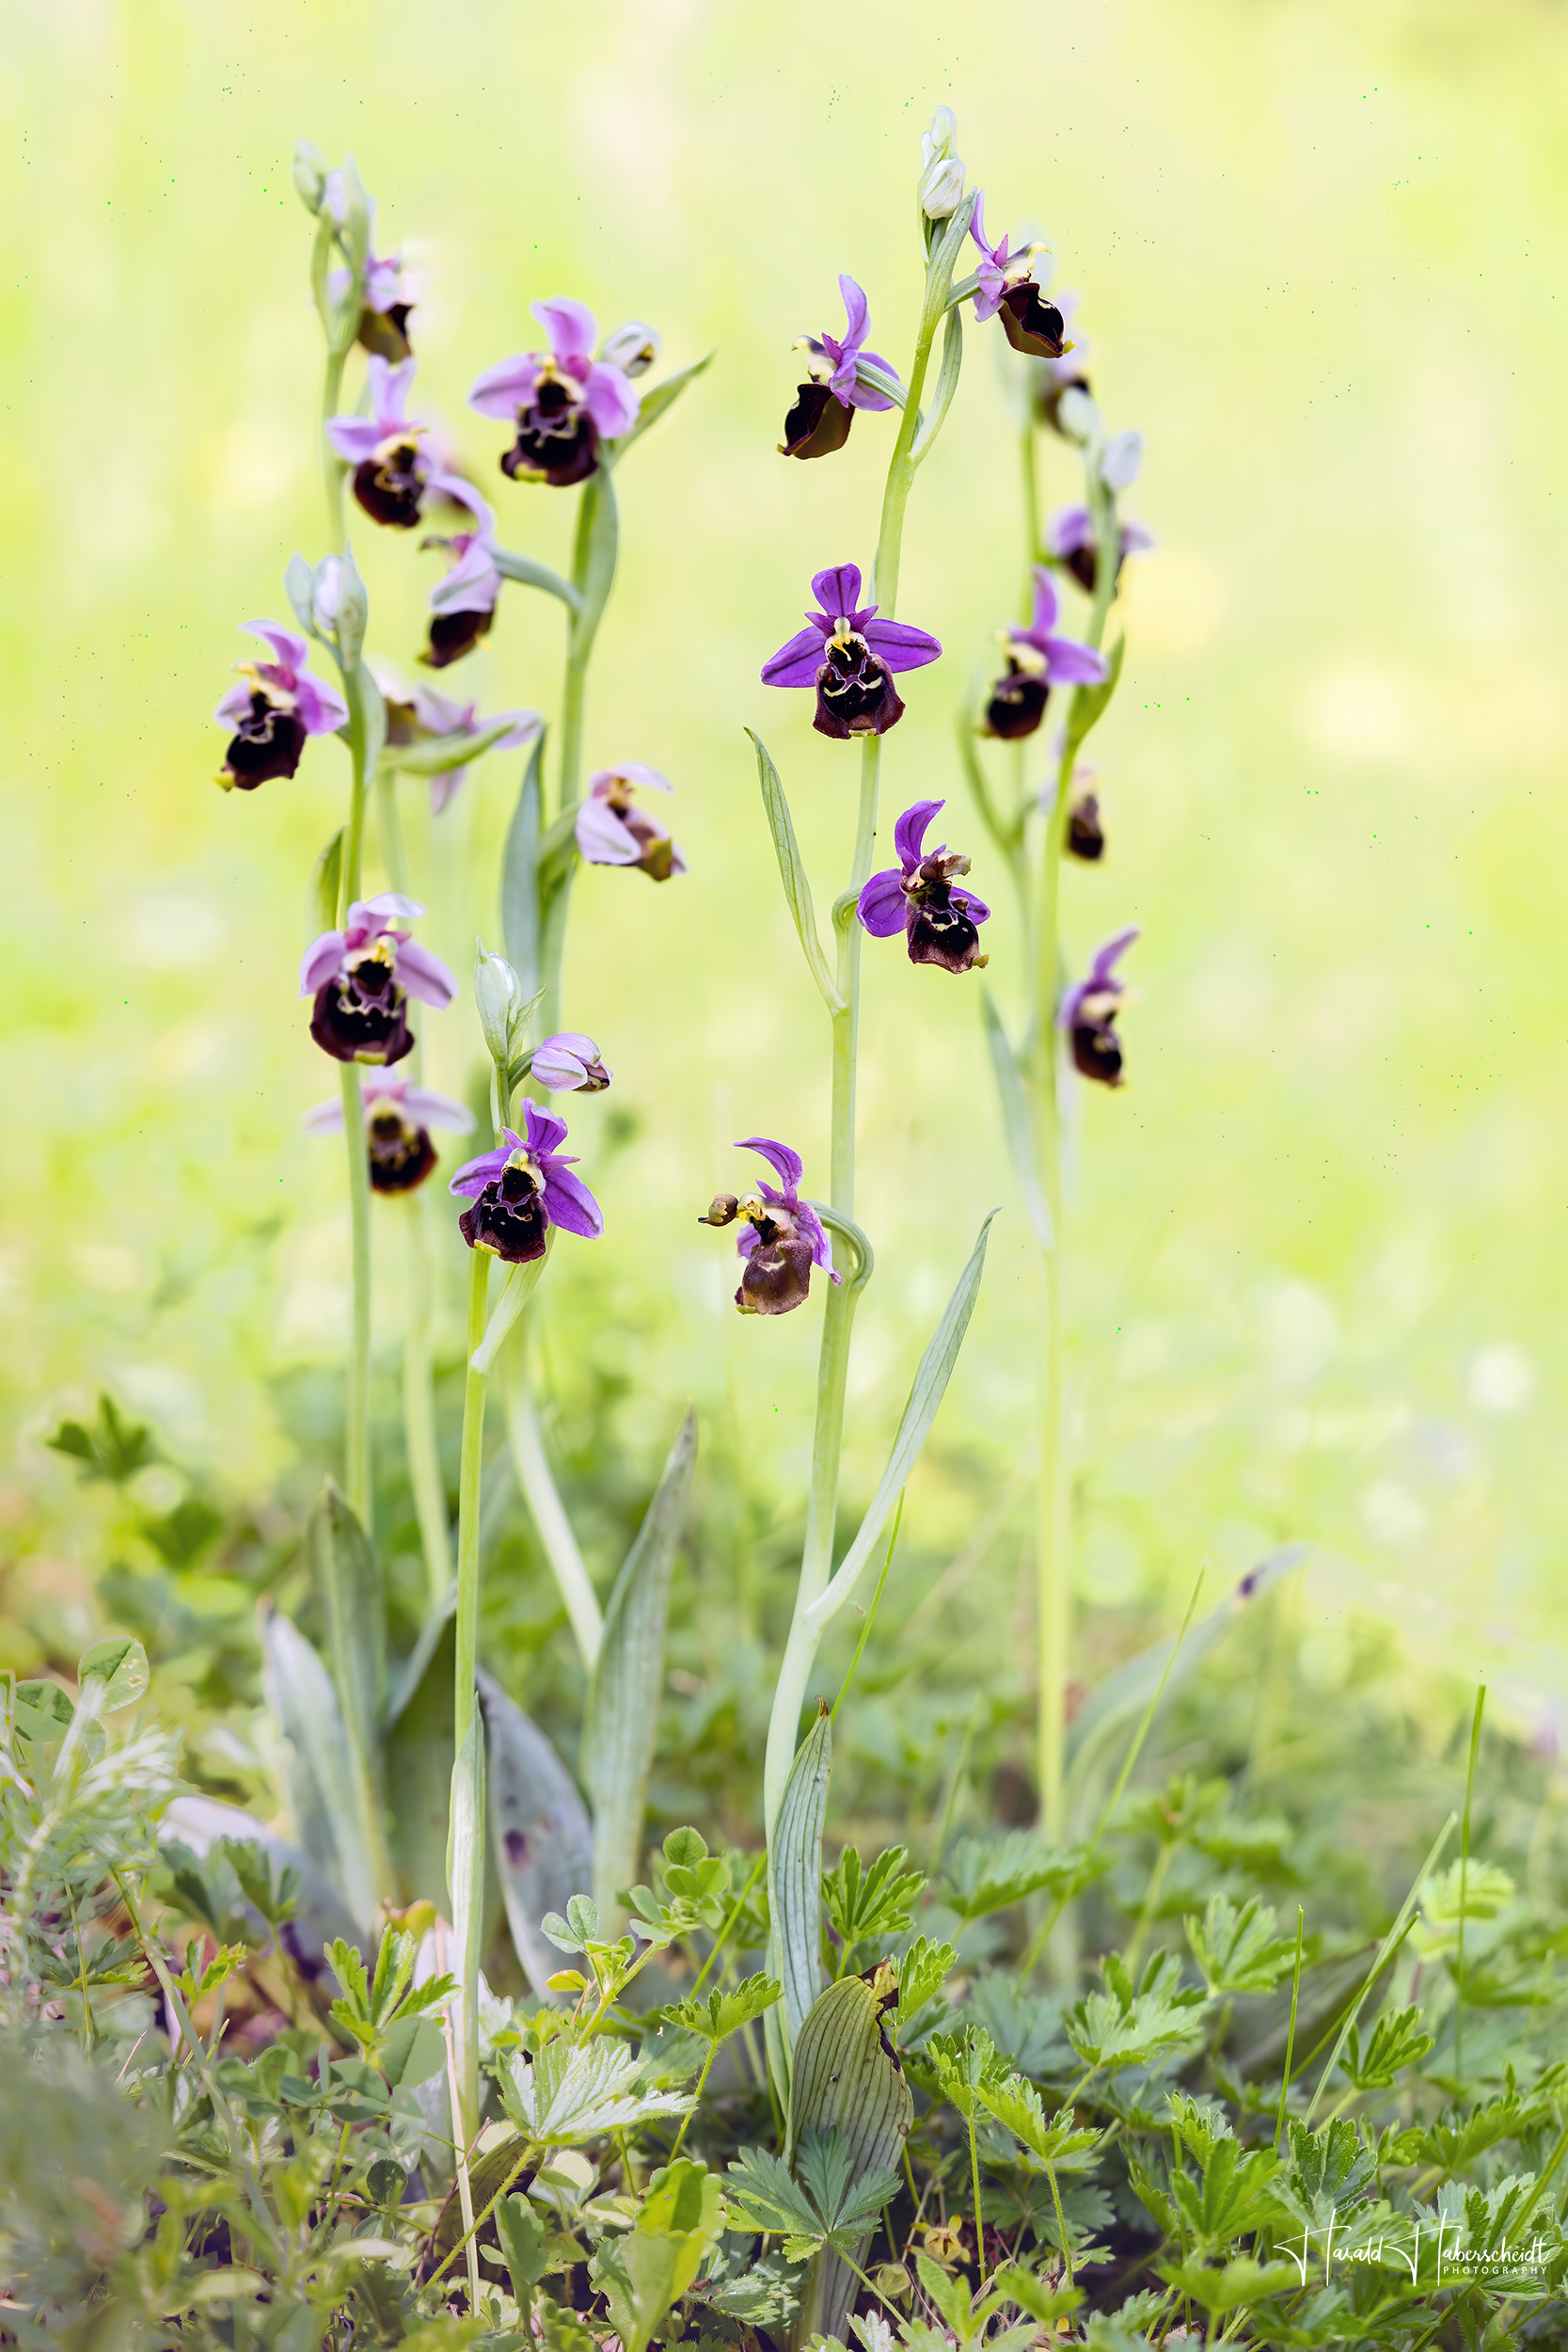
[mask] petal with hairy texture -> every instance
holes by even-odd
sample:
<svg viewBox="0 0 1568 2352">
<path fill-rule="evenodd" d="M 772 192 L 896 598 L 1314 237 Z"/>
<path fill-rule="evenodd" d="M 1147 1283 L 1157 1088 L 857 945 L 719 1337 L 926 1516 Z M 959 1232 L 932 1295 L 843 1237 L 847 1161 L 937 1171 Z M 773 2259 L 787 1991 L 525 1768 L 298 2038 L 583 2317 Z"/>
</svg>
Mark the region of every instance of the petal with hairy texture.
<svg viewBox="0 0 1568 2352">
<path fill-rule="evenodd" d="M 735 1148 L 751 1150 L 758 1153 L 773 1168 L 784 1188 L 786 1198 L 793 1201 L 803 1169 L 803 1163 L 800 1155 L 790 1148 L 775 1140 L 759 1136 L 752 1136 L 737 1142 Z"/>
<path fill-rule="evenodd" d="M 818 628 L 809 627 L 793 636 L 762 668 L 761 681 L 771 686 L 791 688 L 814 687 L 824 659 L 824 635 Z"/>
<path fill-rule="evenodd" d="M 895 936 L 905 930 L 909 902 L 903 890 L 903 873 L 898 869 L 888 869 L 870 877 L 862 889 L 857 905 L 858 919 L 872 936 L 882 938 Z"/>
</svg>

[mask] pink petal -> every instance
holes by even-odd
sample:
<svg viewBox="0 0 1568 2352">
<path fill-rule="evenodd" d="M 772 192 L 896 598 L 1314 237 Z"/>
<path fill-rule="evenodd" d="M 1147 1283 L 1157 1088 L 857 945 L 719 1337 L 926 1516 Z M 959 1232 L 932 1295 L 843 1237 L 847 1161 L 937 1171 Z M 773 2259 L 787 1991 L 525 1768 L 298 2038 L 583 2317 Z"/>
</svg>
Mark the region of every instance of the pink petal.
<svg viewBox="0 0 1568 2352">
<path fill-rule="evenodd" d="M 604 1221 L 600 1208 L 585 1185 L 558 1161 L 544 1170 L 542 1188 L 546 1209 L 553 1225 L 582 1238 L 597 1238 L 603 1234 Z"/>
<path fill-rule="evenodd" d="M 1046 656 L 1048 680 L 1054 683 L 1101 683 L 1110 674 L 1105 657 L 1089 647 L 1065 638 L 1048 637 L 1040 649 Z"/>
<path fill-rule="evenodd" d="M 840 564 L 820 572 L 812 578 L 812 592 L 823 612 L 834 618 L 852 614 L 856 610 L 861 591 L 862 576 L 859 567 L 853 564 Z"/>
<path fill-rule="evenodd" d="M 306 672 L 298 676 L 295 691 L 297 715 L 309 734 L 313 735 L 334 732 L 347 724 L 349 716 L 346 704 L 337 691 Z"/>
<path fill-rule="evenodd" d="M 521 1146 L 536 1155 L 557 1153 L 560 1145 L 567 1139 L 567 1128 L 565 1122 L 530 1099 L 524 1103 L 526 1138 Z"/>
<path fill-rule="evenodd" d="M 325 429 L 327 439 L 336 453 L 350 463 L 356 465 L 372 457 L 385 436 L 377 423 L 370 420 L 338 417 L 327 421 Z"/>
<path fill-rule="evenodd" d="M 312 997 L 341 967 L 347 946 L 345 932 L 340 930 L 323 933 L 307 950 L 300 965 L 300 995 Z"/>
<path fill-rule="evenodd" d="M 791 1200 L 797 1190 L 803 1169 L 803 1164 L 799 1154 L 790 1148 L 769 1138 L 753 1136 L 739 1141 L 735 1148 L 754 1151 L 774 1168 Z"/>
<path fill-rule="evenodd" d="M 425 1125 L 457 1133 L 470 1133 L 475 1123 L 471 1113 L 466 1105 L 436 1090 L 409 1085 L 403 1095 L 404 1105 L 409 1114 Z"/>
<path fill-rule="evenodd" d="M 871 935 L 880 938 L 893 937 L 905 930 L 909 903 L 902 887 L 903 876 L 899 869 L 888 869 L 870 877 L 860 894 L 857 911 L 862 925 Z"/>
<path fill-rule="evenodd" d="M 639 864 L 641 854 L 641 847 L 620 818 L 600 800 L 590 798 L 579 805 L 574 831 L 579 852 L 588 862 L 614 866 Z"/>
<path fill-rule="evenodd" d="M 941 656 L 941 643 L 927 632 L 909 625 L 876 618 L 863 624 L 862 631 L 866 643 L 892 672 L 900 672 L 926 665 Z"/>
<path fill-rule="evenodd" d="M 467 405 L 483 414 L 511 422 L 531 400 L 539 379 L 540 364 L 538 354 L 517 354 L 483 373 L 470 388 Z"/>
<path fill-rule="evenodd" d="M 594 316 L 583 304 L 569 298 L 556 298 L 537 301 L 531 305 L 531 313 L 546 334 L 556 358 L 588 358 L 592 353 L 597 338 Z"/>
<path fill-rule="evenodd" d="M 895 847 L 906 872 L 911 871 L 921 861 L 925 834 L 931 819 L 945 804 L 944 801 L 926 801 L 914 803 L 898 818 L 895 830 Z"/>
<path fill-rule="evenodd" d="M 761 673 L 761 681 L 771 686 L 795 688 L 814 686 L 824 659 L 823 634 L 816 628 L 809 627 L 793 636 L 765 665 Z"/>
<path fill-rule="evenodd" d="M 586 380 L 585 405 L 595 426 L 604 438 L 614 438 L 629 431 L 637 421 L 641 404 L 639 393 L 621 369 L 597 361 L 590 367 Z"/>
<path fill-rule="evenodd" d="M 602 787 L 608 787 L 615 779 L 622 779 L 636 787 L 655 788 L 671 795 L 675 789 L 663 775 L 641 762 L 625 762 L 614 768 L 597 771 L 591 780 L 591 790 L 596 791 Z"/>
<path fill-rule="evenodd" d="M 457 987 L 454 977 L 440 959 L 418 942 L 405 940 L 398 947 L 396 961 L 397 977 L 412 995 L 437 1009 L 446 1009 L 456 998 Z"/>
<path fill-rule="evenodd" d="M 271 623 L 258 622 L 242 625 L 245 631 L 261 638 L 268 644 L 279 667 L 291 673 L 295 672 L 304 666 L 308 657 L 307 642 L 303 637 Z"/>
</svg>

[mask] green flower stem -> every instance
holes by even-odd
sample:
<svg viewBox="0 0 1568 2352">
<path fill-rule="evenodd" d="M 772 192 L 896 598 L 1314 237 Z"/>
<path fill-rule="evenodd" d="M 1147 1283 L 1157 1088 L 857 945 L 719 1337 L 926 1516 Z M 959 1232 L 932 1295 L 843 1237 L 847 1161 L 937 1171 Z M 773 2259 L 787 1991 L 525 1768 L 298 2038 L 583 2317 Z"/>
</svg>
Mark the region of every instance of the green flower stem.
<svg viewBox="0 0 1568 2352">
<path fill-rule="evenodd" d="M 352 1063 L 339 1067 L 347 1157 L 351 1237 L 351 1319 L 345 1420 L 345 1491 L 349 1503 L 368 1534 L 372 1532 L 370 1413 L 371 1302 L 371 1191 L 358 1066 Z"/>
<path fill-rule="evenodd" d="M 467 1320 L 467 1368 L 461 1444 L 455 1618 L 454 1756 L 453 1804 L 457 1800 L 457 1775 L 476 1715 L 476 1673 L 480 1597 L 480 1538 L 483 1434 L 487 1379 L 470 1361 L 485 1333 L 490 1252 L 477 1248 L 470 1252 Z M 467 2139 L 478 2124 L 478 1987 L 464 1980 L 460 1992 L 461 2049 L 456 2058 L 459 2116 L 458 2137 Z M 483 1839 L 475 1839 L 472 1883 L 465 1890 L 451 1888 L 454 1911 L 474 1921 L 482 1912 L 483 1893 Z"/>
<path fill-rule="evenodd" d="M 332 448 L 325 435 L 325 423 L 341 412 L 342 376 L 350 345 L 346 344 L 341 349 L 329 348 L 325 371 L 321 423 L 321 448 L 324 490 L 327 511 L 329 548 L 336 551 L 345 545 L 346 532 L 343 487 L 347 465 Z"/>
<path fill-rule="evenodd" d="M 404 1343 L 404 1418 L 406 1456 L 433 1607 L 443 1601 L 453 1579 L 451 1536 L 445 1485 L 440 1469 L 435 1407 L 432 1337 L 433 1284 L 427 1224 L 428 1203 L 423 1187 L 407 1205 L 408 1277 L 408 1316 Z"/>
<path fill-rule="evenodd" d="M 821 1630 L 807 1614 L 830 1581 L 836 1520 L 847 1379 L 858 1284 L 850 1279 L 849 1251 L 835 1232 L 832 1251 L 842 1285 L 830 1287 L 824 1313 L 805 1536 L 792 1623 L 779 1674 L 768 1727 L 764 1777 L 766 1833 L 769 1843 L 795 1751 L 801 1709 Z M 856 1074 L 859 1024 L 862 933 L 854 905 L 871 869 L 876 836 L 881 739 L 873 734 L 863 743 L 859 807 L 849 884 L 833 910 L 837 940 L 837 991 L 843 1006 L 832 1019 L 831 1204 L 842 1216 L 853 1217 Z M 895 617 L 906 509 L 920 460 L 912 453 L 920 420 L 919 402 L 936 333 L 942 323 L 957 239 L 941 238 L 927 268 L 924 303 L 904 406 L 885 487 L 871 592 L 884 619 Z"/>
<path fill-rule="evenodd" d="M 1065 1473 L 1060 1052 L 1054 1019 L 1061 983 L 1060 879 L 1069 811 L 1071 775 L 1079 744 L 1069 713 L 1053 798 L 1043 834 L 1038 920 L 1035 930 L 1033 1019 L 1037 1164 L 1052 1237 L 1042 1249 L 1042 1335 L 1039 1470 L 1037 1503 L 1037 1769 L 1042 1820 L 1049 1840 L 1062 1841 L 1066 1741 L 1066 1698 L 1071 1661 L 1071 1578 Z M 1096 593 L 1086 639 L 1097 649 L 1101 644 L 1116 586 L 1117 519 L 1114 500 L 1099 478 L 1097 451 L 1091 451 L 1085 471 L 1098 549 Z M 1029 511 L 1031 544 L 1038 524 Z"/>
<path fill-rule="evenodd" d="M 435 1404 L 433 1346 L 434 1282 L 429 1243 L 429 1197 L 423 1186 L 407 1205 L 408 1279 L 407 1320 L 404 1342 L 403 1399 L 405 1453 L 433 1607 L 443 1599 L 453 1579 L 451 1536 L 445 1487 L 439 1466 Z M 375 778 L 377 822 L 384 864 L 393 889 L 409 896 L 408 865 L 397 798 L 397 774 L 380 766 Z M 422 1047 L 417 1039 L 408 1070 L 417 1082 L 422 1077 Z"/>
<path fill-rule="evenodd" d="M 1025 418 L 1021 436 L 1020 454 L 1026 558 L 1022 604 L 1022 617 L 1027 627 L 1033 609 L 1034 570 L 1040 559 L 1041 545 L 1039 520 L 1037 462 L 1035 419 L 1031 410 Z"/>
<path fill-rule="evenodd" d="M 591 476 L 580 494 L 571 581 L 583 599 L 569 623 L 562 700 L 559 816 L 575 806 L 580 796 L 587 678 L 596 633 L 614 581 L 614 533 L 608 571 L 598 580 L 591 580 L 601 505 L 608 499 L 611 524 L 614 516 L 612 478 L 608 469 Z M 562 1019 L 562 965 L 572 887 L 577 861 L 572 857 L 545 918 L 539 971 L 546 989 L 539 1034 L 550 1035 L 560 1028 Z"/>
</svg>

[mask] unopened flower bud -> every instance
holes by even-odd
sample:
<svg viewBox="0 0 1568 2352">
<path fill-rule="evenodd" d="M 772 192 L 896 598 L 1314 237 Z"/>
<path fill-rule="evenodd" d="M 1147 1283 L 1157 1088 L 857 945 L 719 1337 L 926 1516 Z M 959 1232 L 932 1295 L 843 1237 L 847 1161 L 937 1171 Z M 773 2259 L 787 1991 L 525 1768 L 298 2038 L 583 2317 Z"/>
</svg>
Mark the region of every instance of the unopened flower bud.
<svg viewBox="0 0 1568 2352">
<path fill-rule="evenodd" d="M 324 157 L 314 144 L 307 140 L 297 141 L 291 169 L 293 187 L 308 210 L 314 215 L 320 213 L 325 190 L 326 169 Z"/>
<path fill-rule="evenodd" d="M 950 217 L 961 199 L 964 192 L 964 167 L 956 152 L 957 124 L 953 110 L 942 105 L 935 110 L 929 130 L 923 135 L 920 200 L 926 215 L 933 220 Z"/>
<path fill-rule="evenodd" d="M 627 377 L 637 377 L 647 372 L 657 358 L 661 348 L 661 339 L 656 330 L 641 322 L 631 320 L 606 338 L 597 356 L 601 362 L 618 367 Z"/>
<path fill-rule="evenodd" d="M 1099 470 L 1102 483 L 1115 493 L 1131 487 L 1140 469 L 1143 451 L 1143 434 L 1135 430 L 1126 430 L 1111 437 L 1105 445 L 1100 458 Z"/>
<path fill-rule="evenodd" d="M 522 993 L 517 975 L 507 960 L 499 953 L 484 950 L 482 940 L 476 940 L 474 988 L 475 1001 L 485 1043 L 494 1062 L 504 1067 L 511 1059 L 515 1019 L 522 1004 Z"/>
<path fill-rule="evenodd" d="M 1079 444 L 1088 443 L 1098 430 L 1100 420 L 1098 406 L 1088 393 L 1076 386 L 1070 386 L 1062 394 L 1057 405 L 1056 422 L 1064 437 Z"/>
<path fill-rule="evenodd" d="M 721 1194 L 714 1197 L 705 1215 L 696 1221 L 714 1227 L 725 1227 L 735 1220 L 738 1208 L 738 1198 L 732 1195 Z"/>
<path fill-rule="evenodd" d="M 309 598 L 310 617 L 317 628 L 328 634 L 333 633 L 337 627 L 341 598 L 342 581 L 341 558 L 329 554 L 318 564 L 312 576 Z"/>
</svg>

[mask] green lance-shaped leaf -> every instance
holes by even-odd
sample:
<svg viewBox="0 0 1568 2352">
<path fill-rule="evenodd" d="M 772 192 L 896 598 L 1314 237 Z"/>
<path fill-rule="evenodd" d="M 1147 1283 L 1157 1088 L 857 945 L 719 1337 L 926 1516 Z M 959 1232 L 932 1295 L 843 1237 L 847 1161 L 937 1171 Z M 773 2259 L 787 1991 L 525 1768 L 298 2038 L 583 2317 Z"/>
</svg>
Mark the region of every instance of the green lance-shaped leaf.
<svg viewBox="0 0 1568 2352">
<path fill-rule="evenodd" d="M 1166 1704 L 1222 1639 L 1270 1586 L 1307 1558 L 1311 1546 L 1292 1542 L 1267 1555 L 1215 1609 L 1190 1628 L 1172 1664 L 1173 1637 L 1164 1638 L 1137 1654 L 1093 1691 L 1070 1726 L 1065 1808 L 1069 1833 L 1075 1836 L 1091 1826 L 1105 1784 L 1122 1749 L 1122 1733 L 1144 1713 L 1169 1667 L 1164 1696 Z"/>
<path fill-rule="evenodd" d="M 810 2010 L 795 2043 L 786 2159 L 797 2168 L 805 2134 L 827 2126 L 841 2135 L 847 2152 L 851 2190 L 895 2174 L 913 2119 L 913 2100 L 901 2066 L 886 2040 L 880 2020 L 898 1994 L 893 1964 L 883 1962 L 870 1978 L 848 1977 L 830 1986 Z M 826 2248 L 818 2254 L 804 2294 L 791 2341 L 802 2346 L 816 2330 L 844 2340 L 848 2311 L 859 2284 L 852 2268 Z M 864 2238 L 853 2257 L 863 2266 Z"/>
<path fill-rule="evenodd" d="M 1022 1205 L 1031 1227 L 1043 1248 L 1052 1248 L 1053 1239 L 1049 1206 L 1040 1184 L 1035 1154 L 1035 1140 L 1028 1094 L 1010 1039 L 990 993 L 981 993 L 982 1016 L 997 1088 L 1006 1142 Z"/>
<path fill-rule="evenodd" d="M 386 1790 L 393 1855 L 404 1899 L 431 1900 L 443 1915 L 451 1915 L 446 1867 L 451 1764 L 454 1740 L 455 1593 L 451 1591 L 428 1619 L 410 1656 L 397 1672 L 388 1705 L 383 1748 Z"/>
<path fill-rule="evenodd" d="M 961 312 L 956 306 L 947 311 L 944 331 L 942 356 L 930 408 L 922 418 L 911 449 L 911 462 L 917 466 L 927 455 L 944 421 L 957 389 L 961 366 L 963 337 Z"/>
<path fill-rule="evenodd" d="M 784 896 L 809 969 L 831 1014 L 845 1009 L 819 941 L 810 882 L 798 844 L 787 802 L 777 769 L 760 738 L 748 728 L 756 754 L 759 784 L 780 869 Z"/>
<path fill-rule="evenodd" d="M 622 1915 L 619 1893 L 635 1880 L 664 1677 L 664 1650 L 671 1582 L 695 1463 L 697 1438 L 695 1415 L 689 1409 L 606 1608 L 602 1639 L 590 1684 L 583 1735 L 583 1770 L 594 1811 L 595 1856 L 594 1890 L 602 1915 L 613 1932 Z"/>
<path fill-rule="evenodd" d="M 580 593 L 573 584 L 549 567 L 531 558 L 493 545 L 490 551 L 496 567 L 503 577 L 519 584 L 535 588 L 562 600 L 576 614 L 581 608 Z M 438 592 L 431 599 L 433 605 L 439 605 Z"/>
<path fill-rule="evenodd" d="M 768 1859 L 768 1885 L 772 1931 L 771 1962 L 784 1986 L 782 2048 L 786 2084 L 797 2038 L 821 1991 L 820 1852 L 832 1757 L 832 1719 L 824 1705 L 795 1757 L 784 1788 Z M 781 2020 L 778 2010 L 768 2014 L 770 2058 Z"/>
<path fill-rule="evenodd" d="M 381 1737 L 385 1703 L 387 1627 L 385 1588 L 374 1552 L 352 1507 L 329 1477 L 312 1509 L 307 1530 L 307 1549 L 327 1642 L 328 1658 L 354 1763 L 352 1796 L 358 1809 L 360 1839 L 376 1877 L 379 1895 L 392 1894 L 385 1825 Z"/>
<path fill-rule="evenodd" d="M 146 1651 L 139 1641 L 130 1636 L 111 1636 L 90 1646 L 78 1661 L 78 1677 L 84 1702 L 87 1701 L 89 1683 L 102 1686 L 90 1693 L 96 1713 L 105 1714 L 135 1702 L 146 1693 L 150 1677 Z"/>
<path fill-rule="evenodd" d="M 514 1947 L 534 1991 L 542 1996 L 561 1963 L 541 1927 L 546 1913 L 565 1909 L 572 1898 L 593 1880 L 594 1836 L 583 1800 L 548 1739 L 486 1673 L 476 1677 L 488 1737 L 488 1789 L 492 1850 Z"/>
<path fill-rule="evenodd" d="M 803 1623 L 818 1633 L 850 1597 L 933 1423 L 967 1330 L 982 1275 L 990 1229 L 997 1211 L 991 1211 L 983 1223 L 974 1249 L 919 1366 L 886 1467 L 854 1540 L 829 1586 L 803 1613 Z"/>
<path fill-rule="evenodd" d="M 341 1895 L 357 1923 L 373 1918 L 378 1899 L 372 1861 L 365 1848 L 358 1811 L 349 1794 L 355 1783 L 352 1752 L 331 1677 L 318 1653 L 285 1615 L 269 1608 L 262 1617 L 262 1682 L 269 1708 L 283 1738 L 283 1781 L 297 1840 Z"/>
<path fill-rule="evenodd" d="M 687 387 L 709 368 L 715 354 L 710 352 L 641 393 L 638 419 L 629 431 L 613 445 L 617 459 L 667 412 Z"/>
<path fill-rule="evenodd" d="M 531 749 L 506 840 L 502 866 L 500 915 L 508 960 L 516 972 L 525 996 L 537 990 L 542 926 L 538 886 L 538 855 L 543 825 L 543 762 L 545 737 L 543 730 Z"/>
</svg>

